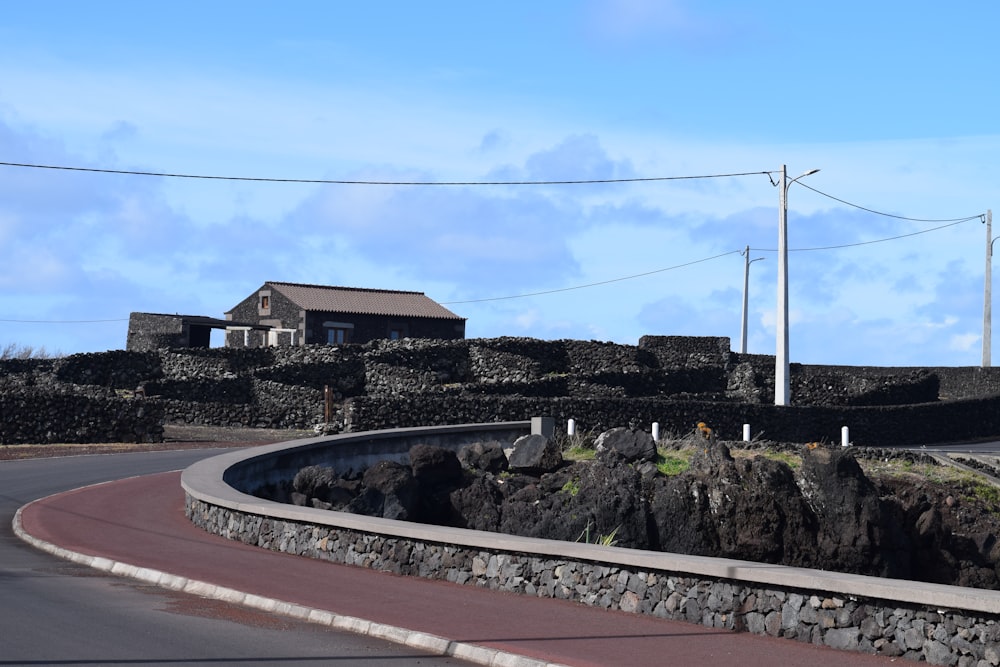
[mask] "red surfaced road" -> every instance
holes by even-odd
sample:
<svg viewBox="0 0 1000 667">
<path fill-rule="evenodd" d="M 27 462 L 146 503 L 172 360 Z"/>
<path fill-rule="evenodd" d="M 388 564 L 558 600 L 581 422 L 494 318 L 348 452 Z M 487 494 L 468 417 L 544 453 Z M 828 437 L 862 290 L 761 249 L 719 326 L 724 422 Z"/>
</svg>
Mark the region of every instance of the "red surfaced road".
<svg viewBox="0 0 1000 667">
<path fill-rule="evenodd" d="M 750 666 L 795 665 L 856 666 L 899 664 L 893 659 L 838 651 L 787 640 L 711 629 L 703 626 L 587 607 L 579 603 L 522 596 L 444 582 L 399 576 L 267 551 L 214 536 L 195 527 L 184 516 L 179 472 L 135 478 L 76 490 L 38 501 L 22 511 L 22 526 L 30 535 L 70 550 L 314 608 L 569 665 L 588 666 L 603 665 L 733 665 Z"/>
</svg>

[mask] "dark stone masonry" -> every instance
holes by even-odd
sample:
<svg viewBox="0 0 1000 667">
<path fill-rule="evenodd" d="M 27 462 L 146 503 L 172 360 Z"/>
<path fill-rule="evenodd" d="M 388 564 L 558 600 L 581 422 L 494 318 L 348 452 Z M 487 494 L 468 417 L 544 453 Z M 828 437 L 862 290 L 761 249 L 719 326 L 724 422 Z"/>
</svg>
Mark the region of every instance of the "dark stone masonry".
<svg viewBox="0 0 1000 667">
<path fill-rule="evenodd" d="M 836 648 L 926 661 L 934 665 L 1000 666 L 1000 625 L 995 620 L 949 611 L 932 611 L 892 602 L 772 588 L 730 580 L 703 579 L 671 572 L 630 569 L 607 564 L 474 549 L 335 528 L 279 520 L 208 505 L 189 497 L 187 512 L 194 523 L 214 533 L 271 550 L 406 575 L 419 576 L 521 594 L 576 601 L 593 606 L 692 622 L 707 626 L 787 638 Z"/>
<path fill-rule="evenodd" d="M 732 353 L 728 337 L 643 336 L 638 345 L 569 340 L 547 341 L 523 338 L 375 341 L 362 345 L 320 345 L 255 348 L 166 348 L 154 351 L 116 351 L 72 355 L 64 358 L 0 361 L 0 443 L 119 440 L 140 441 L 161 439 L 163 421 L 206 425 L 302 429 L 324 424 L 324 432 L 350 432 L 408 426 L 524 419 L 528 415 L 550 414 L 560 422 L 573 418 L 581 430 L 595 432 L 622 425 L 645 427 L 656 421 L 664 432 L 687 433 L 697 422 L 707 422 L 721 438 L 741 438 L 743 424 L 750 423 L 755 436 L 791 442 L 837 441 L 842 426 L 849 425 L 853 443 L 879 446 L 964 440 L 1000 434 L 1000 372 L 992 368 L 883 368 L 791 365 L 792 406 L 773 407 L 774 357 Z"/>
</svg>

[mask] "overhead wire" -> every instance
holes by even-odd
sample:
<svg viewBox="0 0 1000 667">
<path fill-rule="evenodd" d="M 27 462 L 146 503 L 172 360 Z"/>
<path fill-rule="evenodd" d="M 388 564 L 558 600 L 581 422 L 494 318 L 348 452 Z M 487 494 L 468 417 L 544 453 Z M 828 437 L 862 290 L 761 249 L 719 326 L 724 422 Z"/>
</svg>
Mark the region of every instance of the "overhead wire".
<svg viewBox="0 0 1000 667">
<path fill-rule="evenodd" d="M 61 165 L 49 165 L 0 161 L 0 166 L 82 172 L 174 178 L 254 182 L 384 186 L 507 186 L 604 184 L 690 180 L 758 175 L 770 175 L 775 172 L 767 171 L 684 176 L 607 179 L 552 180 L 536 181 L 385 181 L 363 180 L 274 178 L 191 174 L 130 170 L 121 170 Z M 788 252 L 796 252 L 840 249 L 896 240 L 943 229 L 975 219 L 983 219 L 983 214 L 961 218 L 945 219 L 930 219 L 914 218 L 882 212 L 852 203 L 824 192 L 798 181 L 799 185 L 842 204 L 877 215 L 908 221 L 949 223 L 936 227 L 891 237 L 847 244 L 807 248 L 791 248 Z M 455 305 L 525 298 L 589 288 L 639 278 L 682 268 L 743 252 L 738 249 L 706 258 L 632 275 L 581 285 L 507 296 L 443 302 L 442 305 Z M 25 323 L 92 323 L 125 321 L 126 317 L 103 320 L 30 320 L 0 319 L 0 322 Z M 760 252 L 776 252 L 776 249 L 752 248 Z"/>
<path fill-rule="evenodd" d="M 69 324 L 92 323 L 98 323 L 119 322 L 128 321 L 129 318 L 115 318 L 113 319 L 79 320 L 37 320 L 15 319 L 0 319 L 0 322 L 13 323 L 28 323 L 51 324 Z"/>
<path fill-rule="evenodd" d="M 959 219 L 944 225 L 895 236 L 872 240 L 838 245 L 802 248 L 789 248 L 788 252 L 800 252 L 839 249 L 854 247 L 896 240 L 931 232 L 950 227 L 972 220 L 982 218 L 978 215 Z M 777 249 L 771 248 L 751 248 L 751 250 L 762 252 L 777 252 Z"/>
<path fill-rule="evenodd" d="M 530 297 L 593 287 L 637 278 L 677 269 L 709 261 L 733 254 L 743 252 L 737 249 L 710 257 L 704 258 L 681 264 L 633 275 L 606 280 L 588 284 L 542 291 L 516 295 L 459 301 L 440 302 L 444 305 L 451 305 L 503 300 Z"/>
<path fill-rule="evenodd" d="M 840 249 L 880 243 L 914 236 L 946 228 L 976 219 L 985 220 L 985 214 L 979 214 L 958 218 L 940 219 L 916 218 L 883 212 L 856 204 L 821 191 L 798 180 L 798 184 L 816 193 L 845 205 L 854 208 L 877 215 L 906 221 L 921 222 L 939 222 L 948 223 L 939 226 L 900 235 L 878 239 L 845 244 L 804 248 L 789 248 L 788 252 L 801 252 Z M 751 248 L 759 252 L 778 252 L 772 248 Z"/>
<path fill-rule="evenodd" d="M 830 199 L 854 208 L 878 215 L 907 221 L 924 222 L 963 222 L 977 218 L 981 218 L 984 214 L 979 214 L 962 218 L 940 219 L 926 219 L 909 217 L 882 212 L 852 203 L 821 191 L 806 184 L 801 181 L 797 181 L 799 185 Z"/>
<path fill-rule="evenodd" d="M 380 186 L 500 186 L 601 184 L 647 182 L 735 177 L 753 175 L 765 175 L 769 172 L 750 172 L 681 176 L 564 180 L 486 181 L 395 181 L 282 178 L 204 175 L 130 170 L 120 170 L 70 166 L 7 162 L 0 162 L 0 166 L 97 173 L 193 179 L 257 182 L 311 184 L 367 185 Z"/>
</svg>

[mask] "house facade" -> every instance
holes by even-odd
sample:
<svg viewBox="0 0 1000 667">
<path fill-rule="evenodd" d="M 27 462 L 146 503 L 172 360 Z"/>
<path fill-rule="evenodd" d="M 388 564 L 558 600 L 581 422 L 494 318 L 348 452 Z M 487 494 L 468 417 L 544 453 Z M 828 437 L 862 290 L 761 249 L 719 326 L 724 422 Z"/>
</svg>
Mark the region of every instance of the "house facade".
<svg viewBox="0 0 1000 667">
<path fill-rule="evenodd" d="M 419 292 L 314 285 L 268 281 L 224 315 L 235 324 L 227 329 L 226 345 L 232 347 L 247 346 L 364 343 L 378 339 L 422 338 L 451 339 L 465 338 L 465 320 Z M 254 327 L 269 327 L 265 332 Z"/>
</svg>

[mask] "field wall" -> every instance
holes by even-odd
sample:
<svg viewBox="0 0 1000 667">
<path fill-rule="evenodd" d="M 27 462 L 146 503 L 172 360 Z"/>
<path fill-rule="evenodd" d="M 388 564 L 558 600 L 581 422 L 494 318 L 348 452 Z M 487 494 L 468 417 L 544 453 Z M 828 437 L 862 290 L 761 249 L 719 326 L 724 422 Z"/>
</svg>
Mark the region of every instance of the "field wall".
<svg viewBox="0 0 1000 667">
<path fill-rule="evenodd" d="M 1000 371 L 992 368 L 906 368 L 791 365 L 792 406 L 774 407 L 774 356 L 733 354 L 727 337 L 644 336 L 636 346 L 594 341 L 516 338 L 378 341 L 362 345 L 320 345 L 255 348 L 169 349 L 78 354 L 56 359 L 0 360 L 0 445 L 21 442 L 93 442 L 109 438 L 155 440 L 162 437 L 162 422 L 228 426 L 301 429 L 319 426 L 328 433 L 427 425 L 519 420 L 535 414 L 575 420 L 580 430 L 597 432 L 611 427 L 660 425 L 661 433 L 688 434 L 699 421 L 710 425 L 721 438 L 738 439 L 747 423 L 756 437 L 791 442 L 837 441 L 846 425 L 855 444 L 888 445 L 953 441 L 1000 436 Z"/>
</svg>

